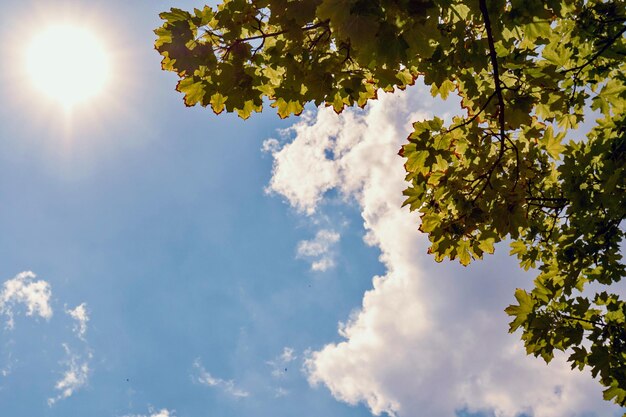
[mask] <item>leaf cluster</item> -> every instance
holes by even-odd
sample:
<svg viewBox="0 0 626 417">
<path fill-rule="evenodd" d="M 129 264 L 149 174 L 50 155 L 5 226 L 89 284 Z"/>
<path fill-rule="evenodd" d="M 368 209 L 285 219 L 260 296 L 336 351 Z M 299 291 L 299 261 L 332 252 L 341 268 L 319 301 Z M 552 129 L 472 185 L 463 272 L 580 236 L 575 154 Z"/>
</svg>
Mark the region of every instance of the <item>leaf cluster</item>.
<svg viewBox="0 0 626 417">
<path fill-rule="evenodd" d="M 400 154 L 405 160 L 408 186 L 404 205 L 421 214 L 420 230 L 429 235 L 430 251 L 438 261 L 457 258 L 463 265 L 494 251 L 496 243 L 507 239 L 522 268 L 538 271 L 532 291 L 518 290 L 515 295 L 517 303 L 508 307 L 512 332 L 520 330 L 528 353 L 550 361 L 555 350 L 568 351 L 572 368 L 588 368 L 605 388 L 604 398 L 626 406 L 626 304 L 609 290 L 626 275 L 622 259 L 626 210 L 626 40 L 626 4 L 617 0 L 226 0 L 215 9 L 207 7 L 190 12 L 176 9 L 160 14 L 164 24 L 155 31 L 163 69 L 174 72 L 181 78 L 176 88 L 184 95 L 185 105 L 210 106 L 214 112 L 236 112 L 245 119 L 268 102 L 283 117 L 302 112 L 305 103 L 325 104 L 340 113 L 346 106 L 365 106 L 381 90 L 403 89 L 421 75 L 434 96 L 458 95 L 466 114 L 447 122 L 438 117 L 416 122 Z M 585 138 L 576 131 L 591 107 L 600 117 Z"/>
</svg>

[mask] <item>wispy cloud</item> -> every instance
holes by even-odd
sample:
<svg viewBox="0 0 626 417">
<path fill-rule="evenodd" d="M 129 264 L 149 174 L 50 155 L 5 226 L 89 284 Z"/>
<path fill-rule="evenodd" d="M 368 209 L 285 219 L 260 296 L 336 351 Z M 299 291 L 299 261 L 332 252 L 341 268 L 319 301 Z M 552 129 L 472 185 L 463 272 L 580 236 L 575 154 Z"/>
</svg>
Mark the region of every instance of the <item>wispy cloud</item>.
<svg viewBox="0 0 626 417">
<path fill-rule="evenodd" d="M 163 408 L 159 410 L 155 410 L 151 407 L 149 407 L 148 412 L 150 414 L 127 414 L 122 417 L 176 417 L 175 411 L 173 410 L 168 410 L 167 408 Z"/>
<path fill-rule="evenodd" d="M 279 398 L 286 397 L 288 394 L 289 396 L 289 391 L 286 389 L 282 387 L 279 387 L 275 389 L 275 398 Z"/>
<path fill-rule="evenodd" d="M 45 319 L 51 319 L 53 312 L 50 303 L 51 291 L 50 286 L 45 280 L 39 280 L 35 281 L 36 275 L 30 271 L 26 271 L 19 274 L 13 278 L 5 281 L 0 292 L 0 314 L 4 314 L 8 317 L 7 324 L 8 329 L 14 327 L 14 307 L 21 304 L 26 307 L 26 315 L 29 316 L 37 315 Z"/>
<path fill-rule="evenodd" d="M 309 355 L 305 364 L 310 383 L 326 385 L 337 399 L 352 404 L 363 402 L 376 414 L 411 416 L 417 410 L 430 417 L 449 417 L 462 409 L 505 417 L 527 414 L 537 417 L 561 417 L 596 413 L 609 416 L 616 408 L 603 401 L 599 386 L 588 373 L 571 371 L 561 356 L 548 366 L 536 358 L 527 357 L 519 338 L 506 332 L 508 319 L 502 310 L 510 301 L 514 288 L 531 280 L 513 272 L 517 280 L 505 279 L 498 273 L 481 273 L 478 266 L 462 269 L 453 265 L 436 265 L 426 254 L 427 240 L 417 230 L 419 217 L 402 206 L 405 173 L 397 153 L 409 132 L 410 121 L 432 112 L 443 115 L 450 107 L 427 101 L 427 89 L 421 87 L 389 95 L 384 94 L 364 112 L 348 110 L 338 117 L 326 108 L 307 115 L 290 129 L 294 139 L 273 153 L 274 165 L 269 190 L 286 198 L 292 206 L 310 216 L 322 210 L 326 192 L 333 189 L 360 206 L 366 232 L 365 243 L 379 247 L 386 272 L 373 278 L 373 288 L 364 294 L 361 307 L 340 328 L 341 341 L 329 344 Z M 518 270 L 514 262 L 503 259 L 495 266 L 491 268 Z"/>
<path fill-rule="evenodd" d="M 313 239 L 300 241 L 297 246 L 297 257 L 310 260 L 311 262 L 311 270 L 316 271 L 323 272 L 332 268 L 335 266 L 335 247 L 340 238 L 340 234 L 333 230 L 322 229 L 318 231 Z"/>
<path fill-rule="evenodd" d="M 16 362 L 11 351 L 6 352 L 6 361 L 2 366 L 0 369 L 0 376 L 5 377 L 9 376 L 11 374 L 13 367 Z M 6 344 L 10 344 L 12 342 L 10 342 Z"/>
<path fill-rule="evenodd" d="M 68 342 L 62 344 L 66 356 L 60 363 L 64 369 L 54 387 L 58 394 L 48 399 L 48 403 L 51 407 L 58 401 L 69 397 L 88 383 L 88 378 L 91 371 L 89 364 L 92 358 L 92 354 L 85 338 L 89 318 L 86 303 L 82 303 L 72 309 L 64 310 L 74 321 L 73 332 L 81 342 L 80 350 L 73 349 Z M 0 293 L 0 313 L 8 316 L 7 327 L 13 328 L 15 324 L 14 317 L 16 308 L 21 305 L 25 306 L 27 316 L 38 316 L 48 320 L 53 316 L 53 310 L 50 303 L 52 293 L 50 284 L 43 280 L 36 280 L 36 275 L 30 271 L 25 271 L 3 283 Z M 9 351 L 9 362 L 0 369 L 0 375 L 7 377 L 11 372 L 12 365 L 15 361 Z"/>
<path fill-rule="evenodd" d="M 266 362 L 271 368 L 271 375 L 277 378 L 284 377 L 290 365 L 297 357 L 293 348 L 288 347 L 284 347 L 282 353 L 273 359 Z"/>
<path fill-rule="evenodd" d="M 48 405 L 52 406 L 58 401 L 72 396 L 74 392 L 85 386 L 88 382 L 88 378 L 90 373 L 89 362 L 92 357 L 91 353 L 87 353 L 86 358 L 73 352 L 67 344 L 63 344 L 67 358 L 62 362 L 67 366 L 61 378 L 55 383 L 55 389 L 60 392 L 57 396 L 48 399 Z"/>
<path fill-rule="evenodd" d="M 195 382 L 211 387 L 219 388 L 226 393 L 234 397 L 241 398 L 248 397 L 250 394 L 246 391 L 237 387 L 233 380 L 226 380 L 214 377 L 203 366 L 199 359 L 193 362 L 194 372 L 192 376 Z"/>
<path fill-rule="evenodd" d="M 55 389 L 60 393 L 56 396 L 48 399 L 49 406 L 53 406 L 58 401 L 72 396 L 75 392 L 88 384 L 89 376 L 91 372 L 90 363 L 93 355 L 85 337 L 87 330 L 87 324 L 89 320 L 86 304 L 84 302 L 72 309 L 66 309 L 66 313 L 75 321 L 73 328 L 73 332 L 82 342 L 82 353 L 78 353 L 70 348 L 68 344 L 62 344 L 66 353 L 66 358 L 62 363 L 66 368 L 61 377 L 55 384 Z"/>
<path fill-rule="evenodd" d="M 162 408 L 164 409 L 159 410 L 149 409 L 149 414 L 140 414 L 126 415 L 123 417 L 176 417 L 175 415 L 175 411 Z"/>
<path fill-rule="evenodd" d="M 174 412 L 166 409 L 162 409 L 152 414 L 151 413 L 150 417 L 175 417 Z"/>
<path fill-rule="evenodd" d="M 79 338 L 84 341 L 87 329 L 87 325 L 89 318 L 86 307 L 86 303 L 83 302 L 79 305 L 73 309 L 66 310 L 66 313 L 72 317 L 76 322 L 74 325 L 74 331 Z"/>
</svg>

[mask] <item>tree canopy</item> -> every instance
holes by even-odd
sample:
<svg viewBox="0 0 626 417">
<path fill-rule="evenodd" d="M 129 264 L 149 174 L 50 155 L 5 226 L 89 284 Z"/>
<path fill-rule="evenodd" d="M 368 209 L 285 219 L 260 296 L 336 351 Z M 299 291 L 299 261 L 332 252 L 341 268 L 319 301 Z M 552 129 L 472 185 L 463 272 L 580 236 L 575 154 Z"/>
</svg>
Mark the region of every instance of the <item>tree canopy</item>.
<svg viewBox="0 0 626 417">
<path fill-rule="evenodd" d="M 447 122 L 438 117 L 418 122 L 401 151 L 408 180 L 405 205 L 421 214 L 420 230 L 429 235 L 430 251 L 438 261 L 457 258 L 463 265 L 494 251 L 494 244 L 507 239 L 522 268 L 537 271 L 533 290 L 516 290 L 516 303 L 505 310 L 512 317 L 510 332 L 520 329 L 527 352 L 550 362 L 555 350 L 567 351 L 572 368 L 588 368 L 604 387 L 604 398 L 626 406 L 626 303 L 611 291 L 626 273 L 622 259 L 626 208 L 626 41 L 626 2 L 616 0 L 226 0 L 215 9 L 208 7 L 187 11 L 174 8 L 160 15 L 164 23 L 155 32 L 163 69 L 179 74 L 178 88 L 187 106 L 210 106 L 215 113 L 236 112 L 245 119 L 269 102 L 281 118 L 301 113 L 306 102 L 331 106 L 339 113 L 348 106 L 365 106 L 380 90 L 404 89 L 421 77 L 434 96 L 459 95 L 465 114 Z M 596 118 L 585 137 L 576 129 L 587 118 Z"/>
</svg>

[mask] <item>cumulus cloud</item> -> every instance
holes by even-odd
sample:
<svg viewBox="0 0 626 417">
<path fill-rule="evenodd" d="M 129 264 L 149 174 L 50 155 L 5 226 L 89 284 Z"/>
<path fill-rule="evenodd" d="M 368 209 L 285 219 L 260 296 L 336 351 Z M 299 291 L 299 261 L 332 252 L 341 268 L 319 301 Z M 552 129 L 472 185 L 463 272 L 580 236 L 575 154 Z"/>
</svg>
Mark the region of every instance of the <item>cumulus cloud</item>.
<svg viewBox="0 0 626 417">
<path fill-rule="evenodd" d="M 87 323 L 89 320 L 89 318 L 86 307 L 86 303 L 82 303 L 73 309 L 66 310 L 66 313 L 72 317 L 76 322 L 74 326 L 74 331 L 81 340 L 85 341 L 85 336 L 87 329 Z"/>
<path fill-rule="evenodd" d="M 7 327 L 14 328 L 14 308 L 18 305 L 23 304 L 26 308 L 26 315 L 30 316 L 37 315 L 47 320 L 51 318 L 53 313 L 50 303 L 51 292 L 49 284 L 43 280 L 39 280 L 35 281 L 36 275 L 30 271 L 26 271 L 19 274 L 13 278 L 5 281 L 0 292 L 0 314 L 5 314 L 8 318 Z"/>
<path fill-rule="evenodd" d="M 529 278 L 519 273 L 516 264 L 505 258 L 482 261 L 494 268 L 486 273 L 476 265 L 464 269 L 452 264 L 436 265 L 426 253 L 427 241 L 417 230 L 418 216 L 401 207 L 405 173 L 397 153 L 408 133 L 411 121 L 430 113 L 444 114 L 450 106 L 429 100 L 425 88 L 417 87 L 391 95 L 383 95 L 365 111 L 348 111 L 339 117 L 326 108 L 307 115 L 290 129 L 293 140 L 273 152 L 273 175 L 268 187 L 270 191 L 284 196 L 293 207 L 309 216 L 319 211 L 327 191 L 335 189 L 347 199 L 359 205 L 364 222 L 365 242 L 380 248 L 380 260 L 387 270 L 383 275 L 372 277 L 373 288 L 364 294 L 361 307 L 339 327 L 341 340 L 310 353 L 305 364 L 310 384 L 324 384 L 337 399 L 351 404 L 365 403 L 375 415 L 383 413 L 402 417 L 420 415 L 432 417 L 451 417 L 459 410 L 482 411 L 501 417 L 513 417 L 523 413 L 537 417 L 562 417 L 595 413 L 609 415 L 618 409 L 602 400 L 601 387 L 585 372 L 571 371 L 561 356 L 548 366 L 538 359 L 527 356 L 518 335 L 507 334 L 508 319 L 502 310 L 511 302 L 514 288 L 529 284 Z M 511 270 L 504 277 L 502 270 Z"/>
<path fill-rule="evenodd" d="M 284 135 L 293 134 L 304 139 L 285 144 L 279 151 L 272 141 L 274 164 L 271 181 L 266 190 L 270 193 L 276 193 L 285 196 L 291 204 L 300 211 L 312 215 L 325 192 L 340 185 L 342 178 L 340 167 L 328 158 L 328 153 L 334 151 L 336 157 L 342 157 L 344 153 L 349 151 L 350 145 L 358 142 L 358 136 L 351 135 L 349 131 L 339 132 L 335 129 L 334 116 L 328 112 L 319 112 L 317 119 L 310 113 L 303 115 L 303 122 L 283 131 Z M 356 122 L 356 116 L 347 112 L 344 118 L 346 122 L 352 119 Z M 308 128 L 313 122 L 320 131 L 314 131 Z M 300 182 L 299 187 L 293 187 L 294 182 Z M 306 158 L 299 157 L 303 153 L 307 154 Z"/>
<path fill-rule="evenodd" d="M 248 397 L 250 394 L 246 391 L 237 387 L 233 380 L 224 380 L 213 376 L 205 369 L 200 360 L 196 360 L 193 365 L 195 371 L 193 377 L 192 375 L 194 381 L 200 384 L 221 389 L 226 393 L 234 397 L 241 398 Z"/>
<path fill-rule="evenodd" d="M 313 239 L 300 241 L 297 246 L 297 257 L 311 260 L 311 270 L 316 271 L 323 272 L 332 268 L 335 266 L 334 256 L 335 256 L 334 249 L 340 238 L 340 234 L 332 230 L 323 229 L 318 231 Z"/>
<path fill-rule="evenodd" d="M 87 384 L 90 371 L 89 362 L 92 356 L 90 352 L 85 359 L 80 355 L 73 352 L 67 344 L 63 344 L 67 358 L 64 362 L 66 366 L 66 369 L 61 377 L 55 384 L 55 389 L 60 392 L 57 396 L 49 398 L 48 401 L 49 406 L 53 405 L 58 401 L 72 396 L 75 392 L 83 387 Z"/>
</svg>

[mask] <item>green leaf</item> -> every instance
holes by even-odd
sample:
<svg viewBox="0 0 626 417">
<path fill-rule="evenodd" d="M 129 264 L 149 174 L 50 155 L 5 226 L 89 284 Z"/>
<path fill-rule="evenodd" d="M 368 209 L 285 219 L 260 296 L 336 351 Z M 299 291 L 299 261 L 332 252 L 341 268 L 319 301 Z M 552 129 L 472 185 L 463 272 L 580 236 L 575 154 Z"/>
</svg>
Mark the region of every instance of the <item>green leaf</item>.
<svg viewBox="0 0 626 417">
<path fill-rule="evenodd" d="M 272 104 L 272 106 L 277 108 L 280 118 L 286 118 L 292 114 L 299 115 L 304 109 L 301 103 L 293 100 L 287 101 L 281 98 L 278 98 L 275 103 Z"/>
<path fill-rule="evenodd" d="M 493 237 L 488 237 L 480 240 L 479 244 L 479 248 L 485 252 L 491 254 L 493 254 L 495 250 L 494 244 L 495 242 L 495 238 Z"/>
<path fill-rule="evenodd" d="M 424 215 L 421 219 L 421 223 L 420 230 L 423 232 L 428 233 L 434 230 L 441 224 L 441 219 L 436 215 Z"/>
<path fill-rule="evenodd" d="M 517 255 L 518 258 L 520 258 L 527 253 L 527 249 L 526 244 L 522 241 L 517 240 L 519 241 L 514 241 L 510 243 L 511 248 L 510 255 Z"/>
<path fill-rule="evenodd" d="M 626 390 L 620 388 L 616 386 L 611 386 L 603 391 L 603 398 L 608 401 L 613 400 L 619 404 L 624 404 L 626 397 Z"/>
<path fill-rule="evenodd" d="M 555 136 L 551 125 L 545 131 L 544 136 L 541 142 L 544 147 L 550 156 L 555 159 L 560 159 L 562 153 L 565 148 L 561 143 L 565 133 L 560 133 Z"/>
<path fill-rule="evenodd" d="M 515 292 L 515 297 L 518 302 L 518 305 L 509 305 L 504 311 L 510 316 L 516 317 L 510 324 L 509 332 L 512 333 L 525 323 L 529 314 L 532 312 L 535 304 L 531 296 L 524 290 L 518 288 Z"/>
<path fill-rule="evenodd" d="M 550 22 L 546 20 L 537 20 L 532 22 L 525 25 L 523 29 L 526 34 L 530 39 L 534 40 L 540 37 L 549 38 L 552 33 L 552 28 L 551 30 Z"/>
<path fill-rule="evenodd" d="M 211 96 L 210 103 L 213 110 L 215 114 L 220 114 L 224 110 L 227 99 L 226 97 L 219 93 L 216 93 Z"/>
<path fill-rule="evenodd" d="M 448 96 L 450 92 L 454 91 L 456 87 L 454 83 L 447 79 L 445 79 L 438 88 L 434 83 L 431 87 L 431 93 L 434 97 L 438 94 L 445 100 Z"/>
<path fill-rule="evenodd" d="M 205 94 L 203 83 L 199 81 L 196 81 L 192 78 L 184 78 L 179 82 L 177 86 L 177 90 L 184 94 L 184 102 L 186 106 L 193 106 L 202 101 Z"/>
<path fill-rule="evenodd" d="M 460 263 L 464 266 L 466 266 L 471 262 L 472 258 L 470 250 L 470 242 L 467 240 L 463 239 L 458 242 L 458 246 L 457 251 L 459 255 L 459 259 Z"/>
</svg>

